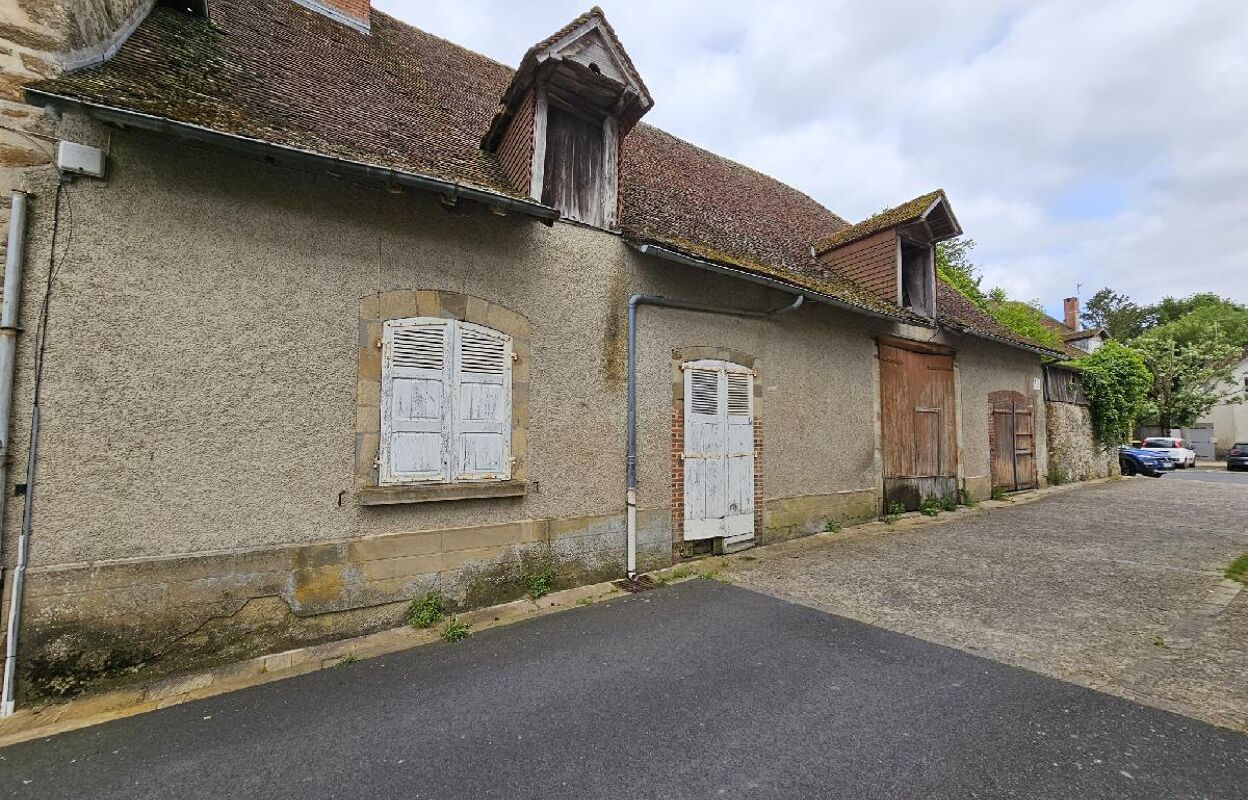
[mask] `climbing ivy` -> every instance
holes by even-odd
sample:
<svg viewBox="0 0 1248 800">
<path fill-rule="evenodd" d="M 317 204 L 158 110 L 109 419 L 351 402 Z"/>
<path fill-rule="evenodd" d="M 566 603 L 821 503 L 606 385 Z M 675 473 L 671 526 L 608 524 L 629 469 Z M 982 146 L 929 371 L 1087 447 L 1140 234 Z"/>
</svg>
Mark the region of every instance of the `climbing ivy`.
<svg viewBox="0 0 1248 800">
<path fill-rule="evenodd" d="M 1115 341 L 1111 340 L 1106 342 L 1094 352 L 1072 363 L 1082 372 L 1084 389 L 1087 397 L 1095 436 L 1103 445 L 1114 445 L 1126 442 L 1130 439 L 1137 419 L 1144 409 L 1146 396 L 1153 383 L 1152 376 L 1139 354 Z"/>
</svg>

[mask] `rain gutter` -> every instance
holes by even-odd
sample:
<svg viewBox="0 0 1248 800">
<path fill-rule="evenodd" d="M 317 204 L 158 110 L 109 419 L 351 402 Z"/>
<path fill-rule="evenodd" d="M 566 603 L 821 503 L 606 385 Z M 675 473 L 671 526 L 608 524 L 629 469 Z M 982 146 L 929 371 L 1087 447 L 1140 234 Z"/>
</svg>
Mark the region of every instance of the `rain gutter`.
<svg viewBox="0 0 1248 800">
<path fill-rule="evenodd" d="M 28 102 L 34 105 L 76 109 L 100 121 L 152 131 L 186 140 L 217 146 L 249 155 L 279 157 L 290 163 L 314 169 L 322 169 L 344 176 L 378 184 L 404 186 L 438 193 L 451 200 L 465 199 L 503 210 L 528 215 L 550 225 L 561 216 L 557 209 L 531 200 L 522 199 L 466 184 L 354 160 L 346 159 L 239 135 L 226 133 L 209 128 L 100 104 L 25 87 L 24 92 Z"/>
</svg>

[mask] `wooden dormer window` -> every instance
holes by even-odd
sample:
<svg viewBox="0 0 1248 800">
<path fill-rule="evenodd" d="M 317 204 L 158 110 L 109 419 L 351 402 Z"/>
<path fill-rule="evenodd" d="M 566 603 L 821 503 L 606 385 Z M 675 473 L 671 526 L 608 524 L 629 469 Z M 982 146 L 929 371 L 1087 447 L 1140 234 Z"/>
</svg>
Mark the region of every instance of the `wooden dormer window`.
<svg viewBox="0 0 1248 800">
<path fill-rule="evenodd" d="M 482 148 L 496 154 L 501 169 L 516 190 L 559 210 L 566 219 L 608 229 L 616 227 L 619 141 L 654 103 L 601 11 L 596 7 L 526 53 L 482 142 Z"/>
<path fill-rule="evenodd" d="M 899 237 L 899 267 L 900 275 L 899 286 L 901 306 L 924 316 L 931 317 L 935 315 L 935 288 L 934 249 L 931 244 L 921 244 L 909 241 L 904 237 Z"/>
<path fill-rule="evenodd" d="M 567 218 L 599 227 L 613 227 L 615 222 L 616 192 L 617 183 L 615 173 L 618 148 L 615 132 L 615 119 L 570 108 L 548 99 L 544 135 L 544 152 L 540 198 L 541 202 L 559 209 Z"/>
<path fill-rule="evenodd" d="M 936 317 L 936 283 L 934 249 L 935 243 L 961 235 L 962 231 L 942 190 L 936 190 L 878 214 L 817 241 L 812 248 L 813 254 L 820 263 L 884 300 L 928 318 Z"/>
</svg>

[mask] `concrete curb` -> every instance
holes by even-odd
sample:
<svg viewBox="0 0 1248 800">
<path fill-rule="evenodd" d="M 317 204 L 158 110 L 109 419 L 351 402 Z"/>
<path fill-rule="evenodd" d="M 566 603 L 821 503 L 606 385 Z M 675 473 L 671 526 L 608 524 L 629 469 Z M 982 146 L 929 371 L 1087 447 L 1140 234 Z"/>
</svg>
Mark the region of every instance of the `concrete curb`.
<svg viewBox="0 0 1248 800">
<path fill-rule="evenodd" d="M 23 709 L 0 721 L 0 747 L 64 732 L 331 667 L 438 642 L 440 625 L 428 629 L 396 628 L 362 636 L 261 656 L 200 672 L 170 676 L 142 686 L 111 691 L 60 704 Z M 620 592 L 610 581 L 555 592 L 536 600 L 524 599 L 458 614 L 454 618 L 469 625 L 473 633 L 620 596 Z"/>
<path fill-rule="evenodd" d="M 327 668 L 357 660 L 379 656 L 439 641 L 438 628 L 420 629 L 404 627 L 258 657 L 204 671 L 171 676 L 145 685 L 106 692 L 65 703 L 24 709 L 0 721 L 0 747 L 65 732 Z M 1001 501 L 985 501 L 931 518 L 916 512 L 900 515 L 894 523 L 875 521 L 793 539 L 731 555 L 710 557 L 678 564 L 650 574 L 662 585 L 699 577 L 733 582 L 726 570 L 732 563 L 792 556 L 794 550 L 859 536 L 875 536 L 943 524 L 995 509 L 1034 502 L 1054 494 L 1112 480 L 1105 478 L 1028 491 Z M 536 600 L 524 599 L 459 614 L 457 618 L 476 632 L 622 596 L 619 589 L 607 582 L 555 592 Z"/>
</svg>

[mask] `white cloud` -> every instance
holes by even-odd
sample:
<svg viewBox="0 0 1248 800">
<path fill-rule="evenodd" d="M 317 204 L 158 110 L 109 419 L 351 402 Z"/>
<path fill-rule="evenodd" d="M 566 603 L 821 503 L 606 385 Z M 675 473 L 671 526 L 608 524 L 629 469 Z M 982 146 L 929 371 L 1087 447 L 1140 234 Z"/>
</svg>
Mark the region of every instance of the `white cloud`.
<svg viewBox="0 0 1248 800">
<path fill-rule="evenodd" d="M 1149 302 L 1165 294 L 1217 291 L 1248 303 L 1248 250 L 1241 244 L 1248 219 L 1248 17 L 1236 3 L 1156 0 L 1014 0 L 989 4 L 965 0 L 883 3 L 771 0 L 767 3 L 634 0 L 603 7 L 657 100 L 646 121 L 787 181 L 852 221 L 940 185 L 947 190 L 966 232 L 980 243 L 976 255 L 989 281 L 1024 299 L 1041 298 L 1052 310 L 1081 283 L 1085 297 L 1104 284 Z M 587 3 L 438 0 L 377 0 L 376 6 L 415 25 L 514 65 L 527 48 L 584 10 Z"/>
</svg>

